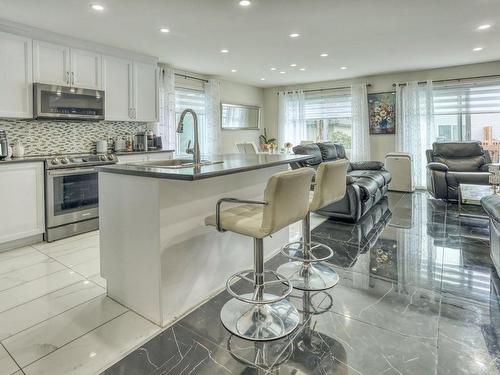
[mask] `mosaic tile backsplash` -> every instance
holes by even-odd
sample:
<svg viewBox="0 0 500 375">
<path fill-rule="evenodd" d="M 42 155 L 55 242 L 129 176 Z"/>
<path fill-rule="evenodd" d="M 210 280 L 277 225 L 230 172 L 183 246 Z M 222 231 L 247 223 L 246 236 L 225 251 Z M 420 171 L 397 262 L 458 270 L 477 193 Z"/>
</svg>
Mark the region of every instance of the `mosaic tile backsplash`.
<svg viewBox="0 0 500 375">
<path fill-rule="evenodd" d="M 119 122 L 103 121 L 99 122 L 79 121 L 54 121 L 32 120 L 14 120 L 0 119 L 0 128 L 6 131 L 9 142 L 12 146 L 16 141 L 20 141 L 23 145 L 25 149 L 25 156 L 71 153 L 84 153 L 95 152 L 95 144 L 96 140 L 109 138 L 114 139 L 126 135 L 127 133 L 134 134 L 140 131 L 144 131 L 148 124 L 136 122 Z"/>
</svg>

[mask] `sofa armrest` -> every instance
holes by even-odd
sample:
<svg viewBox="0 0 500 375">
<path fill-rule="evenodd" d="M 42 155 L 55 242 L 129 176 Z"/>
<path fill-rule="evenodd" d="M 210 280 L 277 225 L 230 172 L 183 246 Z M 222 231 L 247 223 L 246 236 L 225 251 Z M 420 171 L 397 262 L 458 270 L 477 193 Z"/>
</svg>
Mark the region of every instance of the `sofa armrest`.
<svg viewBox="0 0 500 375">
<path fill-rule="evenodd" d="M 354 183 L 355 181 L 355 179 L 351 176 L 347 175 L 346 178 L 346 185 L 350 185 Z"/>
<path fill-rule="evenodd" d="M 350 163 L 352 170 L 383 170 L 384 168 L 384 164 L 383 162 L 375 161 L 362 161 L 360 162 L 352 162 Z"/>
<path fill-rule="evenodd" d="M 495 221 L 496 223 L 500 223 L 500 195 L 492 195 L 484 197 L 480 199 L 480 201 L 483 208 L 486 212 L 491 220 Z"/>
<path fill-rule="evenodd" d="M 491 163 L 486 163 L 488 164 L 484 164 L 480 167 L 480 171 L 483 172 L 489 172 L 489 166 L 493 164 Z"/>
<path fill-rule="evenodd" d="M 432 162 L 428 164 L 427 163 L 427 168 L 433 171 L 438 171 L 447 172 L 448 170 L 448 166 L 445 164 L 437 162 Z"/>
</svg>

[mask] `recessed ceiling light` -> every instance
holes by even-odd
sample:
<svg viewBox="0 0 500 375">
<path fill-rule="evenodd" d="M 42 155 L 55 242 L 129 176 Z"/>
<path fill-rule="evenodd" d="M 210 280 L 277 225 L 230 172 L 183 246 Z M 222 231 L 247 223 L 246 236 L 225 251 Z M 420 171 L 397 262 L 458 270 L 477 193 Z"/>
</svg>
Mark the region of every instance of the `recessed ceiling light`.
<svg viewBox="0 0 500 375">
<path fill-rule="evenodd" d="M 489 24 L 484 24 L 479 26 L 478 26 L 476 30 L 485 30 L 490 28 L 492 26 Z"/>
<path fill-rule="evenodd" d="M 264 81 L 266 80 L 266 78 L 262 78 L 259 80 Z"/>
<path fill-rule="evenodd" d="M 345 66 L 340 67 L 341 70 L 345 70 L 348 68 Z"/>
<path fill-rule="evenodd" d="M 232 74 L 233 73 L 237 72 L 237 70 L 235 69 L 231 69 Z"/>
<path fill-rule="evenodd" d="M 477 47 L 473 48 L 474 53 L 475 52 L 478 52 L 484 49 L 482 48 L 484 47 Z"/>
<path fill-rule="evenodd" d="M 229 50 L 227 49 L 221 49 L 220 52 L 224 54 L 230 53 L 229 52 Z"/>
<path fill-rule="evenodd" d="M 273 67 L 269 69 L 272 71 L 276 71 L 278 69 L 274 67 Z"/>
<path fill-rule="evenodd" d="M 287 72 L 283 71 L 280 71 L 280 74 L 285 74 Z"/>
<path fill-rule="evenodd" d="M 327 57 L 328 55 L 328 53 L 322 53 L 321 52 L 320 57 Z"/>
<path fill-rule="evenodd" d="M 294 63 L 292 63 L 291 65 L 290 63 L 290 67 L 295 67 L 298 65 Z"/>
<path fill-rule="evenodd" d="M 307 70 L 305 69 L 307 68 L 301 68 L 298 70 L 303 71 Z"/>
<path fill-rule="evenodd" d="M 102 11 L 104 10 L 104 6 L 99 4 L 91 4 L 91 8 L 96 11 Z"/>
<path fill-rule="evenodd" d="M 251 1 L 249 0 L 240 0 L 239 3 L 239 5 L 245 7 L 251 5 Z"/>
<path fill-rule="evenodd" d="M 296 38 L 300 36 L 300 34 L 298 33 L 293 33 L 289 34 L 289 37 L 292 38 Z"/>
<path fill-rule="evenodd" d="M 164 33 L 168 33 L 171 31 L 167 28 L 163 28 L 165 27 L 161 28 L 160 29 L 159 28 L 160 32 Z"/>
</svg>

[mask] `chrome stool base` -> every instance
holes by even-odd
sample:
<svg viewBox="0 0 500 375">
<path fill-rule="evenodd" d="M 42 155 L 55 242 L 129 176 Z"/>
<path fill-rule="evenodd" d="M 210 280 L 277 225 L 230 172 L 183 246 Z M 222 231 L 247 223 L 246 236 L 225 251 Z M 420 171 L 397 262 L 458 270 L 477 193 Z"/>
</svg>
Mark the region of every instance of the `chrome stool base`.
<svg viewBox="0 0 500 375">
<path fill-rule="evenodd" d="M 235 335 L 245 339 L 256 341 L 266 341 L 278 339 L 286 336 L 295 330 L 299 323 L 299 314 L 297 310 L 289 301 L 285 300 L 269 304 L 263 304 L 253 305 L 235 298 L 227 302 L 223 307 L 220 315 L 222 323 L 226 329 Z M 264 300 L 273 300 L 280 297 L 268 294 L 264 294 Z M 253 293 L 240 296 L 246 299 L 252 299 Z"/>
<path fill-rule="evenodd" d="M 339 281 L 339 274 L 331 267 L 323 263 L 307 263 L 296 261 L 282 264 L 276 271 L 287 278 L 295 289 L 310 291 L 317 291 L 329 289 L 336 285 Z"/>
</svg>

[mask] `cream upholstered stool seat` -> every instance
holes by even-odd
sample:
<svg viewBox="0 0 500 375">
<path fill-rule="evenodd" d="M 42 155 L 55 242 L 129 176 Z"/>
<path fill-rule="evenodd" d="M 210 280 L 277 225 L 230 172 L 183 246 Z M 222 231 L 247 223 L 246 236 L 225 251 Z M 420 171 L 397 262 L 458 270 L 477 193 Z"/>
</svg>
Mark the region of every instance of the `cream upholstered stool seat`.
<svg viewBox="0 0 500 375">
<path fill-rule="evenodd" d="M 326 162 L 319 165 L 316 174 L 313 197 L 310 202 L 309 212 L 302 222 L 302 240 L 286 244 L 281 251 L 284 256 L 293 260 L 281 265 L 276 271 L 289 279 L 295 289 L 312 291 L 329 289 L 338 283 L 340 277 L 332 267 L 322 262 L 333 257 L 333 249 L 323 244 L 311 241 L 310 213 L 318 210 L 343 198 L 346 192 L 346 181 L 348 164 L 348 160 L 337 160 L 330 162 Z"/>
<path fill-rule="evenodd" d="M 301 220 L 308 214 L 309 206 L 309 190 L 314 171 L 308 168 L 282 172 L 273 175 L 269 180 L 265 189 L 263 201 L 240 200 L 235 198 L 225 198 L 218 200 L 215 214 L 204 219 L 207 225 L 215 226 L 220 232 L 229 231 L 254 238 L 254 269 L 241 271 L 231 276 L 226 283 L 226 289 L 233 298 L 224 305 L 221 311 L 221 320 L 223 324 L 231 333 L 250 340 L 263 341 L 276 339 L 286 336 L 296 328 L 299 322 L 299 315 L 297 309 L 285 299 L 292 292 L 292 287 L 288 279 L 273 271 L 264 269 L 264 259 L 263 238 L 268 236 L 292 224 Z M 252 293 L 238 294 L 233 288 L 233 282 L 238 280 L 252 287 Z M 280 295 L 266 292 L 270 288 L 287 285 L 285 292 Z M 233 203 L 238 205 L 222 210 L 223 203 Z"/>
</svg>

